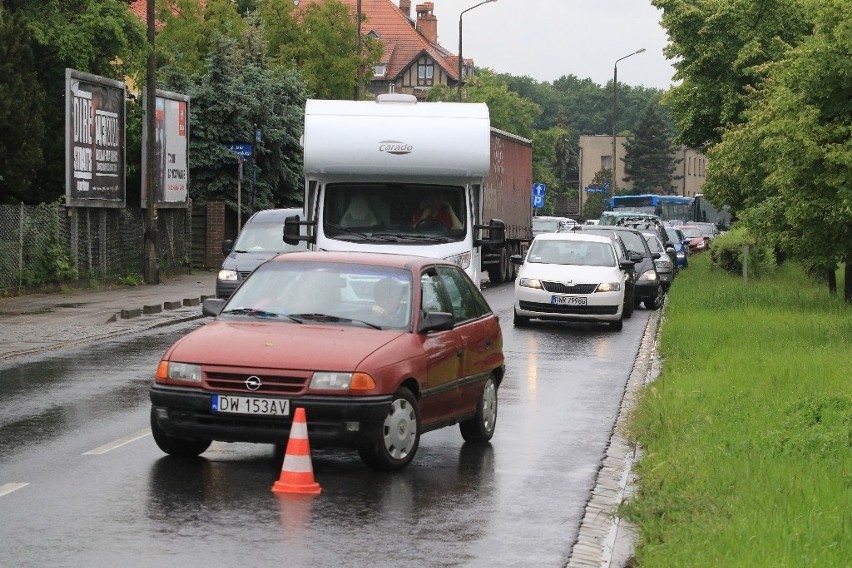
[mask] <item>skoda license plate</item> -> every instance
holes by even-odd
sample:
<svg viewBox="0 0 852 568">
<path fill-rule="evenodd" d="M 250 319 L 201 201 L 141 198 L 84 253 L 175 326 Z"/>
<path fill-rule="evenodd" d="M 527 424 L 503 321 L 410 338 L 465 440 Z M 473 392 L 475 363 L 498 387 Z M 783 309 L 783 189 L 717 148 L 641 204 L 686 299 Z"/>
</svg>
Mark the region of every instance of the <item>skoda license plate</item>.
<svg viewBox="0 0 852 568">
<path fill-rule="evenodd" d="M 558 296 L 554 295 L 551 299 L 551 304 L 556 305 L 581 306 L 585 306 L 587 303 L 587 298 L 583 297 L 573 296 Z"/>
<path fill-rule="evenodd" d="M 289 416 L 289 400 L 285 399 L 277 399 L 257 397 L 251 397 L 224 395 L 213 395 L 211 405 L 211 409 L 213 413 L 224 413 L 257 415 L 276 416 Z"/>
</svg>

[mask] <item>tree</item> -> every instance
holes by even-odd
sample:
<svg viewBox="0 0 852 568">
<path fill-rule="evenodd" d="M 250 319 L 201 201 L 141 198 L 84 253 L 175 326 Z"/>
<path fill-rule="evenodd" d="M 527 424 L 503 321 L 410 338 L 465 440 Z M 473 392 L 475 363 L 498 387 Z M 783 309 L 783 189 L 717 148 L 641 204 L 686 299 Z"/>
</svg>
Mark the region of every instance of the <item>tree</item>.
<svg viewBox="0 0 852 568">
<path fill-rule="evenodd" d="M 14 195 L 7 196 L 30 204 L 52 201 L 65 194 L 65 139 L 61 134 L 65 129 L 64 81 L 66 67 L 117 80 L 136 75 L 144 67 L 145 37 L 142 25 L 130 12 L 126 2 L 119 0 L 4 0 L 2 12 L 5 33 L 16 33 L 16 38 L 4 38 L 8 55 L 19 60 L 3 58 L 3 62 L 21 64 L 12 72 L 19 77 L 3 79 L 9 95 L 28 97 L 18 102 L 23 120 L 35 127 L 26 133 L 25 169 L 14 169 Z M 35 169 L 33 157 L 39 152 L 42 156 Z M 14 124 L 22 125 L 21 117 L 14 117 Z M 9 141 L 19 140 L 21 135 L 15 135 Z M 0 171 L 4 179 L 9 173 Z"/>
<path fill-rule="evenodd" d="M 755 1 L 751 0 L 651 0 L 651 4 L 663 11 L 662 22 L 670 39 L 665 54 L 674 61 L 675 79 L 682 81 L 667 93 L 664 102 L 670 109 L 678 128 L 678 142 L 703 150 L 719 141 L 722 128 L 742 122 L 746 95 L 763 75 L 765 63 L 780 59 L 788 45 L 794 45 L 810 32 L 807 14 L 800 0 Z"/>
<path fill-rule="evenodd" d="M 245 38 L 245 47 L 238 45 L 234 39 L 218 36 L 208 60 L 207 73 L 196 83 L 184 85 L 191 98 L 190 176 L 192 180 L 191 197 L 201 204 L 211 199 L 222 199 L 236 211 L 237 157 L 225 147 L 229 143 L 251 142 L 256 145 L 256 176 L 252 175 L 252 163 L 246 164 L 246 178 L 255 182 L 242 185 L 247 188 L 242 204 L 245 213 L 250 213 L 251 193 L 253 189 L 255 209 L 291 205 L 299 201 L 301 196 L 301 148 L 298 143 L 302 130 L 304 101 L 307 97 L 306 85 L 297 72 L 267 68 L 262 51 L 252 51 L 257 39 Z M 262 132 L 261 144 L 255 142 L 255 126 Z M 260 32 L 248 30 L 249 35 Z"/>
<path fill-rule="evenodd" d="M 625 142 L 625 176 L 622 181 L 633 182 L 632 194 L 677 194 L 677 190 L 673 185 L 673 181 L 683 176 L 674 176 L 675 167 L 683 160 L 674 158 L 677 148 L 672 141 L 672 136 L 662 116 L 661 110 L 656 102 L 648 102 L 641 116 L 634 135 Z"/>
<path fill-rule="evenodd" d="M 585 218 L 590 219 L 596 219 L 600 217 L 602 212 L 607 209 L 607 204 L 605 200 L 607 196 L 602 192 L 595 192 L 587 195 L 585 199 L 582 213 Z M 596 172 L 591 185 L 598 187 L 612 187 L 612 172 L 609 168 Z"/>
<path fill-rule="evenodd" d="M 787 51 L 785 56 L 766 66 L 767 79 L 748 100 L 744 123 L 725 129 L 721 141 L 710 153 L 706 188 L 718 200 L 734 201 L 741 205 L 740 218 L 755 234 L 799 258 L 809 269 L 832 276 L 839 261 L 845 263 L 845 300 L 852 303 L 852 150 L 849 118 L 852 114 L 852 100 L 849 95 L 852 80 L 852 7 L 844 0 L 805 0 L 803 4 L 815 31 Z"/>
<path fill-rule="evenodd" d="M 357 76 L 361 77 L 363 87 L 367 84 L 370 75 L 357 70 L 372 69 L 381 57 L 382 43 L 369 36 L 362 36 L 360 60 L 356 51 L 356 26 L 347 6 L 337 0 L 308 4 L 300 13 L 298 21 L 294 21 L 292 8 L 274 0 L 263 0 L 259 5 L 259 10 L 264 22 L 265 37 L 269 46 L 269 54 L 277 64 L 287 68 L 299 68 L 307 83 L 312 97 L 326 99 L 348 99 L 353 97 Z"/>
<path fill-rule="evenodd" d="M 36 174 L 43 159 L 41 143 L 45 132 L 42 103 L 45 94 L 38 83 L 34 67 L 33 53 L 30 46 L 31 38 L 21 14 L 9 13 L 0 5 L 0 203 L 27 202 L 37 181 Z"/>
</svg>

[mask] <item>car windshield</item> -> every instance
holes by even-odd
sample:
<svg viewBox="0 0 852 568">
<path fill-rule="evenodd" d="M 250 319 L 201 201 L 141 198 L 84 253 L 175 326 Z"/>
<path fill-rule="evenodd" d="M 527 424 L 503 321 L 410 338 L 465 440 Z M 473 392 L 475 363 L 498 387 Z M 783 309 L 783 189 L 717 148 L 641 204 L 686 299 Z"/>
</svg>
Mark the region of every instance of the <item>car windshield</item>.
<svg viewBox="0 0 852 568">
<path fill-rule="evenodd" d="M 533 231 L 537 233 L 550 232 L 556 232 L 559 227 L 560 219 L 536 219 L 534 218 L 532 222 L 532 227 Z"/>
<path fill-rule="evenodd" d="M 680 229 L 683 235 L 687 238 L 699 238 L 703 236 L 701 232 L 697 227 L 689 226 L 682 226 Z"/>
<path fill-rule="evenodd" d="M 589 241 L 549 240 L 536 240 L 531 247 L 527 257 L 527 261 L 533 263 L 569 265 L 600 266 L 615 266 L 615 260 L 612 245 L 605 243 Z"/>
<path fill-rule="evenodd" d="M 705 236 L 715 236 L 715 231 L 713 225 L 709 224 L 703 224 L 699 225 L 696 225 L 701 234 Z"/>
<path fill-rule="evenodd" d="M 264 319 L 279 319 L 286 322 L 347 324 L 381 328 L 406 329 L 410 326 L 412 286 L 410 273 L 404 270 L 378 266 L 336 263 L 300 262 L 272 262 L 261 265 L 232 296 L 222 310 L 222 315 L 249 316 Z"/>
<path fill-rule="evenodd" d="M 631 231 L 620 231 L 619 234 L 626 247 L 630 250 L 638 253 L 646 257 L 649 256 L 646 245 L 644 244 L 644 240 L 640 233 L 635 233 Z"/>
<path fill-rule="evenodd" d="M 645 239 L 651 252 L 657 252 L 661 253 L 665 252 L 658 239 L 655 235 L 645 234 Z"/>
<path fill-rule="evenodd" d="M 354 242 L 368 241 L 387 243 L 423 244 L 460 241 L 465 237 L 468 217 L 464 188 L 460 186 L 401 183 L 332 183 L 325 186 L 323 197 L 325 212 L 323 229 L 327 237 Z"/>
<path fill-rule="evenodd" d="M 244 226 L 237 239 L 233 247 L 234 252 L 248 252 L 269 253 L 290 252 L 303 249 L 304 246 L 286 244 L 283 240 L 283 221 L 280 223 L 249 223 Z"/>
</svg>

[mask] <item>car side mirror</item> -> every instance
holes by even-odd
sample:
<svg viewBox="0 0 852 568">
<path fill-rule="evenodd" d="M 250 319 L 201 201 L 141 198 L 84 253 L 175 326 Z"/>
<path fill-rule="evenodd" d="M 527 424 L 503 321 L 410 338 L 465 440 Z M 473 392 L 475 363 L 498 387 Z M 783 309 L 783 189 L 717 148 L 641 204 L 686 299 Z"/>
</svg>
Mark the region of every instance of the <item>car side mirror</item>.
<svg viewBox="0 0 852 568">
<path fill-rule="evenodd" d="M 666 251 L 668 254 L 672 254 L 676 253 L 676 249 L 671 245 L 666 247 Z"/>
<path fill-rule="evenodd" d="M 661 254 L 658 252 L 652 252 L 651 255 L 654 260 L 661 258 Z"/>
<path fill-rule="evenodd" d="M 453 329 L 454 325 L 454 321 L 453 314 L 446 312 L 425 312 L 420 321 L 417 331 L 420 333 L 426 333 L 432 331 L 443 331 Z"/>
<path fill-rule="evenodd" d="M 208 298 L 203 301 L 202 306 L 202 315 L 215 317 L 220 314 L 226 302 L 226 299 L 216 298 Z"/>
<path fill-rule="evenodd" d="M 621 270 L 627 271 L 631 271 L 635 270 L 635 264 L 633 261 L 629 260 L 623 260 L 619 262 L 619 266 Z"/>
<path fill-rule="evenodd" d="M 505 223 L 501 220 L 497 219 L 493 219 L 486 225 L 475 225 L 474 230 L 488 230 L 488 238 L 484 239 L 480 238 L 474 239 L 474 247 L 487 246 L 495 248 L 501 248 L 506 246 L 505 231 Z"/>
<path fill-rule="evenodd" d="M 299 215 L 295 215 L 286 218 L 284 222 L 283 237 L 284 244 L 292 245 L 296 245 L 301 241 L 305 241 L 311 243 L 315 243 L 315 237 L 308 235 L 303 235 L 301 229 L 302 226 L 311 226 L 315 225 L 315 221 L 302 221 Z"/>
<path fill-rule="evenodd" d="M 513 264 L 518 265 L 522 265 L 524 261 L 524 257 L 521 255 L 511 255 L 509 259 Z"/>
<path fill-rule="evenodd" d="M 234 242 L 231 240 L 224 240 L 222 243 L 222 252 L 223 256 L 228 256 L 232 250 Z"/>
<path fill-rule="evenodd" d="M 642 262 L 643 258 L 642 255 L 634 251 L 631 251 L 628 255 L 628 259 L 634 263 L 638 263 Z"/>
</svg>

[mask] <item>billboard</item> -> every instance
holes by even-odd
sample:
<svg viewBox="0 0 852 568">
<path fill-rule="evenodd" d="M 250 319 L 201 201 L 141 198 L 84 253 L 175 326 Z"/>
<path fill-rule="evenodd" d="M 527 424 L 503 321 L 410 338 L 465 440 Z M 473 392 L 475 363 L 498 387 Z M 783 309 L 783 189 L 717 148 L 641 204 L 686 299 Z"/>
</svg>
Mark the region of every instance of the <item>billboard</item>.
<svg viewBox="0 0 852 568">
<path fill-rule="evenodd" d="M 124 208 L 126 200 L 125 173 L 125 107 L 126 85 L 121 82 L 66 68 L 65 76 L 66 174 L 66 205 L 76 207 L 101 207 Z"/>
<path fill-rule="evenodd" d="M 188 155 L 189 115 L 189 96 L 158 90 L 155 99 L 155 169 L 153 180 L 155 207 L 174 208 L 186 207 L 188 203 L 188 186 L 189 178 Z M 147 205 L 147 129 L 143 129 L 143 147 L 142 174 L 143 178 L 141 204 L 144 209 Z"/>
</svg>

